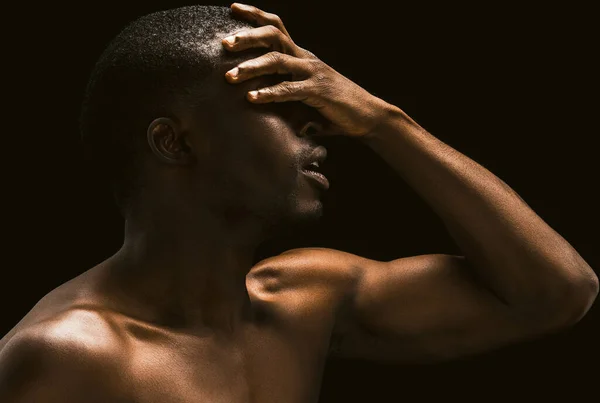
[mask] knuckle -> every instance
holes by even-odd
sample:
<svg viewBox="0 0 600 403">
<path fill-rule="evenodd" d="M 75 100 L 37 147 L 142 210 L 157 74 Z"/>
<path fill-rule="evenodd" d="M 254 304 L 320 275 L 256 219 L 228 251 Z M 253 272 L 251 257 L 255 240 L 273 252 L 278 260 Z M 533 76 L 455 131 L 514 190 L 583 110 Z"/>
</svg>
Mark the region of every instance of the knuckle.
<svg viewBox="0 0 600 403">
<path fill-rule="evenodd" d="M 320 59 L 313 53 L 312 52 L 305 49 L 304 51 L 306 52 L 307 56 L 308 57 L 312 59 L 312 60 L 316 62 L 320 62 Z"/>
<path fill-rule="evenodd" d="M 238 70 L 238 74 L 241 74 L 246 73 L 251 70 L 252 66 L 250 63 L 246 62 L 247 63 L 240 64 L 237 66 L 236 66 Z"/>
<path fill-rule="evenodd" d="M 283 61 L 282 58 L 282 54 L 279 52 L 275 51 L 271 51 L 265 55 L 265 57 L 269 63 L 276 63 L 274 64 L 280 63 Z"/>
<path fill-rule="evenodd" d="M 318 95 L 326 98 L 333 93 L 333 86 L 331 82 L 325 78 L 319 75 L 313 77 L 312 85 Z"/>
<path fill-rule="evenodd" d="M 278 25 L 282 24 L 282 21 L 280 17 L 276 14 L 272 13 L 265 13 L 265 18 L 270 21 Z"/>
<path fill-rule="evenodd" d="M 262 89 L 258 90 L 259 94 L 265 96 L 272 95 L 273 93 L 273 88 L 271 87 L 268 87 L 264 88 L 260 88 Z"/>
<path fill-rule="evenodd" d="M 307 61 L 307 65 L 310 72 L 315 75 L 321 75 L 323 74 L 321 70 L 322 65 L 321 65 L 320 61 L 312 59 L 308 59 Z"/>
<path fill-rule="evenodd" d="M 282 32 L 276 26 L 272 25 L 266 25 L 265 28 L 270 36 L 278 36 L 282 34 Z"/>
<path fill-rule="evenodd" d="M 284 49 L 285 49 L 289 52 L 293 52 L 295 48 L 296 45 L 295 44 L 290 38 L 284 35 L 283 36 L 281 42 Z"/>
<path fill-rule="evenodd" d="M 328 78 L 327 75 L 320 71 L 317 71 L 314 75 L 313 77 L 316 83 L 320 84 L 321 85 L 325 84 L 328 82 Z"/>
<path fill-rule="evenodd" d="M 245 38 L 250 34 L 250 30 L 245 29 L 243 30 L 239 30 L 230 35 L 233 39 L 235 44 L 236 43 L 237 43 Z"/>
<path fill-rule="evenodd" d="M 296 93 L 296 85 L 292 83 L 288 82 L 286 83 L 282 83 L 281 85 L 281 89 L 284 94 L 292 95 L 295 91 Z"/>
<path fill-rule="evenodd" d="M 304 59 L 308 60 L 312 63 L 313 62 L 320 62 L 320 59 L 313 53 L 297 45 L 295 45 L 295 46 L 297 50 L 298 56 Z"/>
<path fill-rule="evenodd" d="M 324 70 L 322 64 L 315 61 L 312 61 L 309 65 L 312 72 L 312 81 L 316 84 L 320 86 L 326 85 L 330 84 L 330 76 L 328 75 L 326 70 Z"/>
</svg>

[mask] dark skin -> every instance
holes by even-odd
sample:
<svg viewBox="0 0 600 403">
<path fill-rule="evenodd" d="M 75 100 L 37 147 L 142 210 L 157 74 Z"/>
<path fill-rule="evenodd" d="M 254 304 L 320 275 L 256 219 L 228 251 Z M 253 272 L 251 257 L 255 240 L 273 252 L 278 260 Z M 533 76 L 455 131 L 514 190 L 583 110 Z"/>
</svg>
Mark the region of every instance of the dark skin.
<svg viewBox="0 0 600 403">
<path fill-rule="evenodd" d="M 249 6 L 234 4 L 231 10 L 259 27 L 236 32 L 233 46 L 222 40 L 231 57 L 215 75 L 216 98 L 204 115 L 174 108 L 173 117 L 156 119 L 149 127 L 145 171 L 152 179 L 133 212 L 127 216 L 125 244 L 114 256 L 48 294 L 0 343 L 0 401 L 27 402 L 316 402 L 325 358 L 335 356 L 404 362 L 428 362 L 472 354 L 574 325 L 587 311 L 598 293 L 598 280 L 588 265 L 566 241 L 538 217 L 520 197 L 492 173 L 428 133 L 397 107 L 376 98 L 305 50 L 295 45 L 278 17 Z M 294 249 L 252 265 L 252 253 L 260 242 L 282 224 L 307 223 L 321 216 L 320 194 L 327 188 L 301 170 L 308 161 L 323 155 L 308 135 L 310 126 L 319 130 L 312 135 L 345 135 L 366 143 L 403 177 L 439 215 L 465 255 L 424 255 L 381 262 L 326 248 Z M 234 57 L 261 48 L 254 57 Z M 220 179 L 227 177 L 231 187 L 222 187 Z M 226 72 L 238 66 L 238 78 Z M 273 73 L 288 76 L 283 83 Z"/>
</svg>

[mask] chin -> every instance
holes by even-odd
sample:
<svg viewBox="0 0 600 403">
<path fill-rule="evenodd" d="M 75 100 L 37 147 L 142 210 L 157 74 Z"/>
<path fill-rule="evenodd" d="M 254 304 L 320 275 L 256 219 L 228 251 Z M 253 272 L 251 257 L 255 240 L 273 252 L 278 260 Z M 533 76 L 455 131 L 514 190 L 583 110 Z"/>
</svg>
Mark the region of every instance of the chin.
<svg viewBox="0 0 600 403">
<path fill-rule="evenodd" d="M 289 204 L 287 209 L 279 211 L 279 214 L 270 214 L 267 220 L 267 225 L 272 233 L 288 232 L 291 230 L 298 229 L 311 226 L 317 223 L 323 215 L 323 206 L 321 201 L 317 199 L 309 200 L 296 200 L 290 205 Z"/>
<path fill-rule="evenodd" d="M 307 206 L 300 211 L 296 214 L 297 216 L 296 220 L 300 222 L 308 221 L 309 222 L 313 221 L 318 220 L 323 216 L 323 206 L 322 201 L 318 200 L 313 202 L 311 206 Z"/>
<path fill-rule="evenodd" d="M 311 200 L 303 200 L 297 204 L 294 213 L 289 217 L 290 225 L 295 226 L 309 226 L 316 223 L 320 220 L 323 215 L 323 205 L 321 201 L 317 199 Z"/>
</svg>

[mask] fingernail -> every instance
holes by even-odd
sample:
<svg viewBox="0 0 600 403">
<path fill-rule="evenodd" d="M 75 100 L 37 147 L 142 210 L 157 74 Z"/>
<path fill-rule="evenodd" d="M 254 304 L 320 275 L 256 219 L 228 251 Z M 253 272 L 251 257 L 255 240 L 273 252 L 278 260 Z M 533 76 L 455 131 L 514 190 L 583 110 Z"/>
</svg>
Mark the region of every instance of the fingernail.
<svg viewBox="0 0 600 403">
<path fill-rule="evenodd" d="M 230 45 L 234 45 L 235 43 L 235 36 L 229 36 L 225 38 L 224 37 L 224 41 L 228 43 Z"/>
<path fill-rule="evenodd" d="M 227 72 L 226 74 L 232 77 L 236 77 L 237 76 L 239 71 L 238 67 L 235 67 Z"/>
<path fill-rule="evenodd" d="M 251 91 L 248 93 L 250 97 L 254 99 L 258 98 L 258 91 Z"/>
</svg>

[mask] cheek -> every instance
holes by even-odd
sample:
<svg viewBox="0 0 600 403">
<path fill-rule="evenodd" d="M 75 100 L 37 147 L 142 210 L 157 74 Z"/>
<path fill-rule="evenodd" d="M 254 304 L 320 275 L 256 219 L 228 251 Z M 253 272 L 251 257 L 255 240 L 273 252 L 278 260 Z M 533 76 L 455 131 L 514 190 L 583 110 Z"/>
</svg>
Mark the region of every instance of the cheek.
<svg viewBox="0 0 600 403">
<path fill-rule="evenodd" d="M 264 163 L 269 163 L 276 167 L 280 167 L 286 164 L 296 164 L 298 146 L 298 141 L 293 131 L 287 123 L 279 117 L 265 114 L 260 116 L 256 125 L 254 126 L 255 130 L 253 138 L 256 139 L 255 145 L 258 153 L 262 154 L 261 157 L 264 157 Z"/>
<path fill-rule="evenodd" d="M 242 88 L 232 87 L 228 84 L 223 96 L 211 103 L 209 110 L 205 110 L 205 116 L 220 148 L 214 154 L 222 156 L 227 165 L 228 176 L 237 178 L 239 182 L 247 183 L 252 187 L 266 189 L 274 185 L 280 188 L 287 182 L 296 181 L 300 162 L 301 141 L 289 120 L 284 118 L 289 105 L 277 104 L 257 105 L 246 101 Z"/>
<path fill-rule="evenodd" d="M 299 146 L 298 141 L 293 131 L 283 120 L 275 116 L 262 115 L 260 119 L 260 123 L 254 126 L 257 130 L 252 134 L 253 140 L 256 140 L 253 145 L 253 162 L 251 172 L 260 176 L 257 180 L 267 180 L 277 185 L 290 184 L 295 182 L 298 169 L 298 154 Z"/>
<path fill-rule="evenodd" d="M 282 190 L 286 187 L 291 187 L 296 182 L 298 172 L 299 142 L 294 132 L 284 120 L 277 116 L 268 114 L 263 113 L 246 116 L 246 119 L 240 119 L 238 128 L 226 146 L 230 151 L 228 160 L 230 165 L 228 170 L 241 181 L 257 191 L 264 190 L 275 187 Z"/>
</svg>

